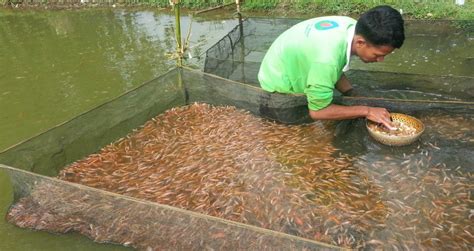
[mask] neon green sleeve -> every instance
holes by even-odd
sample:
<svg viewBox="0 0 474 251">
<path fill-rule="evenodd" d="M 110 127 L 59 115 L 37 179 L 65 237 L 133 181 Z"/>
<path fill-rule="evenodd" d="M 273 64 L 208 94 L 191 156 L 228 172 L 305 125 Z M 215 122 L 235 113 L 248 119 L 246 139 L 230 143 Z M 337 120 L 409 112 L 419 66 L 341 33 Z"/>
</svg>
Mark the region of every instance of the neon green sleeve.
<svg viewBox="0 0 474 251">
<path fill-rule="evenodd" d="M 335 85 L 339 78 L 341 73 L 338 71 L 336 66 L 330 64 L 318 63 L 312 63 L 308 76 L 306 84 L 305 93 L 307 97 L 308 103 L 308 108 L 311 110 L 320 110 L 330 105 L 333 99 L 333 94 Z"/>
</svg>

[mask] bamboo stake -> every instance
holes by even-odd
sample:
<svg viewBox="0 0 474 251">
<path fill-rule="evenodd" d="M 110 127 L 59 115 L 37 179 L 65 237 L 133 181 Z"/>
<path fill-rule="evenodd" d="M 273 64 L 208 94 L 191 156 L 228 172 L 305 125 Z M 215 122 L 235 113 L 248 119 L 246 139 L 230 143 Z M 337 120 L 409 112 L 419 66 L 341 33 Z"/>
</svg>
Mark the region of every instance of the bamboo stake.
<svg viewBox="0 0 474 251">
<path fill-rule="evenodd" d="M 175 12 L 175 19 L 176 27 L 175 31 L 177 46 L 177 56 L 178 54 L 177 61 L 178 67 L 182 67 L 182 60 L 183 54 L 182 52 L 184 51 L 182 47 L 181 37 L 181 33 L 180 14 L 180 0 L 172 0 L 172 4 L 174 8 Z"/>
<path fill-rule="evenodd" d="M 240 15 L 241 11 L 241 1 L 239 0 L 235 0 L 236 7 L 237 9 L 237 13 L 239 13 Z"/>
</svg>

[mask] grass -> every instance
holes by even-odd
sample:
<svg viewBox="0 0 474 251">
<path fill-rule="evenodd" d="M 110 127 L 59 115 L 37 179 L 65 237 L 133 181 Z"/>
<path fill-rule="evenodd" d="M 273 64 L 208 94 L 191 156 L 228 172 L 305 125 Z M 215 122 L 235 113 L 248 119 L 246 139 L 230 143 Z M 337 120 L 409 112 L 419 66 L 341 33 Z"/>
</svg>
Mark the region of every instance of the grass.
<svg viewBox="0 0 474 251">
<path fill-rule="evenodd" d="M 454 4 L 454 0 L 244 0 L 242 6 L 242 10 L 247 12 L 256 11 L 262 11 L 271 12 L 276 15 L 292 15 L 317 13 L 318 15 L 322 14 L 341 15 L 351 15 L 356 16 L 369 9 L 375 6 L 385 4 L 393 7 L 402 10 L 404 16 L 415 19 L 453 19 L 474 20 L 474 0 L 466 0 L 465 6 L 459 6 Z M 147 6 L 154 7 L 169 8 L 169 0 L 95 0 L 94 2 L 99 5 L 107 5 L 114 3 L 131 6 Z M 236 0 L 181 0 L 181 6 L 187 9 L 198 10 L 234 2 Z M 0 6 L 9 2 L 15 4 L 26 3 L 36 5 L 65 5 L 73 3 L 78 4 L 81 0 L 0 0 Z"/>
<path fill-rule="evenodd" d="M 464 6 L 459 6 L 454 4 L 454 0 L 367 0 L 286 0 L 279 1 L 275 6 L 275 1 L 253 0 L 246 0 L 244 7 L 245 10 L 253 10 L 280 9 L 285 12 L 299 13 L 303 14 L 320 13 L 336 15 L 358 15 L 369 9 L 378 5 L 388 5 L 401 10 L 405 16 L 415 19 L 465 19 L 474 20 L 474 4 L 473 0 L 467 1 Z"/>
</svg>

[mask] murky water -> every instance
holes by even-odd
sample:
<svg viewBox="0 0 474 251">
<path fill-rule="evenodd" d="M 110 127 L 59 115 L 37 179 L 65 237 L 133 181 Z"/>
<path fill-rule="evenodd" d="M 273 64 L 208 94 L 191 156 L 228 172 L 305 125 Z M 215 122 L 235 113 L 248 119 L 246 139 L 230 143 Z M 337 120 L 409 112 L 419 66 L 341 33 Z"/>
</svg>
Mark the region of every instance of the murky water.
<svg viewBox="0 0 474 251">
<path fill-rule="evenodd" d="M 148 11 L 134 12 L 103 10 L 86 11 L 32 12 L 1 12 L 0 33 L 0 63 L 2 70 L 0 74 L 0 105 L 1 109 L 0 144 L 1 149 L 66 120 L 128 90 L 156 77 L 173 67 L 175 63 L 166 54 L 174 51 L 175 42 L 173 29 L 174 17 L 164 13 L 156 13 Z M 236 24 L 233 20 L 222 19 L 213 21 L 194 20 L 192 29 L 191 52 L 195 56 L 201 55 L 209 44 L 213 43 Z M 190 18 L 185 16 L 182 21 L 182 31 L 185 38 Z"/>
<path fill-rule="evenodd" d="M 165 72 L 174 65 L 174 61 L 168 59 L 167 53 L 174 51 L 173 16 L 168 14 L 148 11 L 98 10 L 87 11 L 46 11 L 22 12 L 0 11 L 0 18 L 0 91 L 0 150 L 75 116 L 147 81 Z M 359 65 L 354 61 L 354 68 L 425 73 L 423 74 L 472 76 L 472 67 L 473 43 L 472 34 L 450 34 L 432 36 L 425 33 L 413 34 L 407 41 L 403 49 L 393 54 L 383 64 Z M 0 220 L 0 250 L 63 250 L 66 245 L 71 250 L 116 250 L 122 247 L 95 244 L 84 237 L 77 235 L 58 236 L 45 233 L 19 229 Z M 191 54 L 195 57 L 201 55 L 209 45 L 218 40 L 236 24 L 234 20 L 213 17 L 215 21 L 195 20 L 192 27 Z M 11 190 L 6 176 L 0 172 L 0 214 L 4 215 L 11 201 Z M 184 37 L 190 20 L 184 16 L 182 26 Z M 373 177 L 381 174 L 374 173 Z"/>
<path fill-rule="evenodd" d="M 471 100 L 473 96 L 474 62 L 472 58 L 474 54 L 474 42 L 473 21 L 422 21 L 406 20 L 406 39 L 402 48 L 395 50 L 393 54 L 386 56 L 384 62 L 372 63 L 364 63 L 356 57 L 352 57 L 350 71 L 346 74 L 359 91 L 359 96 L 411 99 L 438 100 Z M 219 44 L 210 50 L 206 59 L 205 71 L 226 78 L 258 86 L 257 74 L 262 60 L 267 50 L 275 39 L 283 32 L 302 19 L 279 19 L 253 18 L 243 22 L 242 29 L 237 29 Z"/>
<path fill-rule="evenodd" d="M 175 62 L 166 55 L 174 50 L 175 43 L 173 27 L 175 17 L 167 13 L 147 11 L 101 10 L 75 11 L 11 11 L 1 10 L 0 15 L 0 119 L 0 150 L 74 117 L 141 84 L 158 76 L 174 66 Z M 0 225 L 0 250 L 64 250 L 65 245 L 70 250 L 118 250 L 116 246 L 109 247 L 95 244 L 80 235 L 69 235 L 65 237 L 19 229 L 5 222 L 1 216 Z M 191 53 L 194 57 L 198 56 L 236 25 L 230 14 L 223 18 L 214 16 L 211 21 L 205 17 L 194 18 L 192 24 Z M 0 172 L 0 214 L 4 215 L 11 201 L 11 189 L 4 174 Z M 190 22 L 190 17 L 182 15 L 182 33 L 185 38 Z"/>
<path fill-rule="evenodd" d="M 461 76 L 474 76 L 474 35 L 472 28 L 474 26 L 474 21 L 466 22 L 471 28 L 461 28 L 463 23 L 435 21 L 408 21 L 406 26 L 407 34 L 406 40 L 401 49 L 396 49 L 392 54 L 387 56 L 385 61 L 381 63 L 376 63 L 366 64 L 355 57 L 352 66 L 356 69 L 366 69 L 395 72 L 425 74 L 430 75 L 443 75 L 448 76 L 452 75 Z"/>
</svg>

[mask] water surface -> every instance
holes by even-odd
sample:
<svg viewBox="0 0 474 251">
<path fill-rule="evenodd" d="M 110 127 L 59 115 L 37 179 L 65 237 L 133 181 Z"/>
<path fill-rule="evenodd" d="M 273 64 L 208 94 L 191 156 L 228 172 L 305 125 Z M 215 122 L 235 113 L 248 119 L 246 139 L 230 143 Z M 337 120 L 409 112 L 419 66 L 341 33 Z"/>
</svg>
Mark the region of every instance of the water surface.
<svg viewBox="0 0 474 251">
<path fill-rule="evenodd" d="M 70 119 L 145 82 L 162 74 L 174 66 L 175 62 L 168 55 L 174 51 L 175 44 L 173 27 L 174 17 L 167 13 L 148 11 L 102 10 L 72 11 L 9 11 L 1 10 L 0 15 L 0 83 L 0 149 L 3 149 Z M 398 50 L 383 63 L 369 65 L 354 61 L 353 68 L 437 75 L 448 75 L 473 76 L 473 39 L 471 33 L 425 31 L 423 28 L 413 28 L 402 50 Z M 71 234 L 60 236 L 20 229 L 1 220 L 0 225 L 0 250 L 64 250 L 66 246 L 68 250 L 119 250 L 125 247 L 96 244 L 82 236 Z M 228 17 L 213 17 L 213 22 L 195 18 L 192 26 L 191 45 L 191 57 L 200 57 L 210 45 L 218 40 L 236 25 L 236 21 Z M 0 172 L 0 214 L 4 215 L 11 202 L 11 189 L 6 175 Z M 278 21 L 262 20 L 258 22 L 259 28 L 275 34 L 281 27 Z M 182 32 L 184 38 L 190 21 L 189 17 L 182 17 Z M 249 54 L 256 60 L 263 55 L 265 48 L 264 43 L 259 53 Z M 201 62 L 199 58 L 191 62 L 199 67 Z M 267 36 L 263 42 L 271 43 L 272 39 Z"/>
<path fill-rule="evenodd" d="M 168 54 L 173 52 L 176 44 L 174 37 L 174 16 L 169 13 L 152 11 L 131 11 L 116 10 L 57 11 L 20 11 L 0 10 L 0 19 L 0 91 L 0 149 L 4 149 L 23 140 L 66 121 L 90 109 L 166 72 L 176 64 Z M 80 235 L 57 236 L 46 233 L 20 229 L 5 222 L 2 217 L 0 224 L 0 250 L 64 250 L 66 246 L 68 250 L 120 250 L 124 247 L 102 245 L 95 243 Z M 230 14 L 224 17 L 201 17 L 193 19 L 190 40 L 191 56 L 198 57 L 213 43 L 214 43 L 236 25 Z M 0 172 L 0 214 L 4 216 L 12 199 L 10 185 L 7 176 Z M 186 37 L 191 18 L 183 15 L 182 22 L 182 37 Z"/>
</svg>

